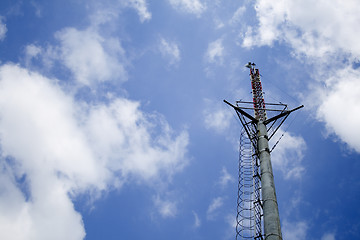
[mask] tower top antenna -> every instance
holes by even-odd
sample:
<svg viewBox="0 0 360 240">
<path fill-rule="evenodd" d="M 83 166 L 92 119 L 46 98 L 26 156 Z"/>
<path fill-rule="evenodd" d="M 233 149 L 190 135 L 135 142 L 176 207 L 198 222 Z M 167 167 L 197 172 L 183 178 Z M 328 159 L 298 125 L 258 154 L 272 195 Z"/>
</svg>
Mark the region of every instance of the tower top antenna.
<svg viewBox="0 0 360 240">
<path fill-rule="evenodd" d="M 251 69 L 255 69 L 253 68 L 257 65 L 254 63 L 249 62 L 244 66 Z"/>
</svg>

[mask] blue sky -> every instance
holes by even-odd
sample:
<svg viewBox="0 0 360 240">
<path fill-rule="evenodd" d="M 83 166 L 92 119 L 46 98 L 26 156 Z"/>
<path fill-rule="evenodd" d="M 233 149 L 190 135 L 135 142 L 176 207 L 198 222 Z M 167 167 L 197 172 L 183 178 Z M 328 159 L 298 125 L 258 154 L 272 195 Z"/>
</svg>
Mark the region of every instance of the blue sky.
<svg viewBox="0 0 360 240">
<path fill-rule="evenodd" d="M 357 207 L 360 190 L 359 134 L 360 108 L 357 104 L 360 95 L 359 44 L 360 36 L 358 30 L 360 6 L 355 0 L 341 1 L 289 1 L 131 0 L 86 1 L 82 0 L 25 1 L 3 0 L 0 5 L 0 239 L 6 239 L 184 239 L 235 239 L 234 223 L 236 214 L 238 143 L 241 126 L 233 110 L 221 101 L 251 100 L 249 73 L 244 66 L 248 61 L 255 62 L 261 71 L 265 102 L 287 102 L 291 108 L 304 104 L 305 108 L 291 115 L 279 132 L 285 134 L 272 154 L 272 159 L 283 235 L 284 239 L 319 239 L 324 240 L 357 239 L 360 234 L 360 212 Z"/>
</svg>

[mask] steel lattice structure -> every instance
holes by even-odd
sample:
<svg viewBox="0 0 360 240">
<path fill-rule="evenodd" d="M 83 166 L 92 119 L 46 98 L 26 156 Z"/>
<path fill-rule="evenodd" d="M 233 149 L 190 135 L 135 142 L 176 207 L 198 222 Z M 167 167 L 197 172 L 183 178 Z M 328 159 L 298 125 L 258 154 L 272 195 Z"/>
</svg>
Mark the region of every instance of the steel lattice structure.
<svg viewBox="0 0 360 240">
<path fill-rule="evenodd" d="M 235 106 L 224 99 L 224 102 L 231 106 L 236 112 L 243 127 L 240 133 L 238 191 L 236 224 L 236 240 L 245 239 L 282 240 L 280 221 L 270 157 L 270 151 L 268 142 L 286 119 L 290 113 L 303 107 L 303 105 L 289 111 L 286 104 L 278 103 L 280 104 L 269 103 L 265 104 L 259 70 L 255 68 L 255 64 L 250 62 L 246 65 L 250 70 L 250 76 L 253 102 L 237 101 Z M 278 115 L 268 118 L 267 111 L 275 112 Z M 254 111 L 254 117 L 246 111 L 250 109 Z M 273 108 L 266 108 L 267 105 Z M 253 106 L 249 107 L 250 103 Z"/>
</svg>

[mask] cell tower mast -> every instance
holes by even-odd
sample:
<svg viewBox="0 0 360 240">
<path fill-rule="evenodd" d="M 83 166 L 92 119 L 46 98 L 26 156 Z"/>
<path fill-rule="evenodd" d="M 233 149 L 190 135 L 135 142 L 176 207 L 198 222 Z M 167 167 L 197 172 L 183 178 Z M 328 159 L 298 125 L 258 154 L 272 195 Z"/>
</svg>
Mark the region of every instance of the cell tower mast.
<svg viewBox="0 0 360 240">
<path fill-rule="evenodd" d="M 291 113 L 303 107 L 303 105 L 288 111 L 287 105 L 283 104 L 267 103 L 272 108 L 266 108 L 261 83 L 259 69 L 256 69 L 254 63 L 249 62 L 246 66 L 250 69 L 250 76 L 252 91 L 253 102 L 237 101 L 235 106 L 224 99 L 224 102 L 231 106 L 236 112 L 243 127 L 240 137 L 239 172 L 238 190 L 237 213 L 236 239 L 249 239 L 282 240 L 280 221 L 270 154 L 273 149 L 269 150 L 269 141 L 289 115 Z M 267 111 L 276 112 L 275 116 L 268 118 Z M 246 111 L 251 109 L 254 111 L 254 117 Z"/>
</svg>

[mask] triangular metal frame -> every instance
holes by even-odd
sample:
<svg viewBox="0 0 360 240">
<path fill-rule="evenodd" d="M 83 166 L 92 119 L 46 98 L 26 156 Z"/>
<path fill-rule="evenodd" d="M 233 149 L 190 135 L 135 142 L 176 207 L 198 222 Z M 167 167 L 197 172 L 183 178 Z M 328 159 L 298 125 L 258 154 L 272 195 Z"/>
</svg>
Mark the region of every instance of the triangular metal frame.
<svg viewBox="0 0 360 240">
<path fill-rule="evenodd" d="M 245 111 L 242 109 L 254 109 L 252 108 L 244 108 L 236 106 L 232 104 L 226 100 L 223 100 L 226 104 L 230 105 L 236 112 L 250 140 L 251 138 L 252 140 L 251 129 L 249 126 L 250 124 L 255 127 L 259 120 L 255 119 L 255 118 Z M 263 122 L 267 127 L 270 123 L 271 125 L 267 128 L 268 132 L 274 125 L 276 121 L 280 119 L 281 121 L 272 132 L 268 138 L 269 141 L 291 113 L 295 111 L 304 107 L 304 105 L 301 105 L 291 110 L 287 110 L 285 109 L 281 110 L 281 113 L 275 116 L 265 120 Z"/>
</svg>

